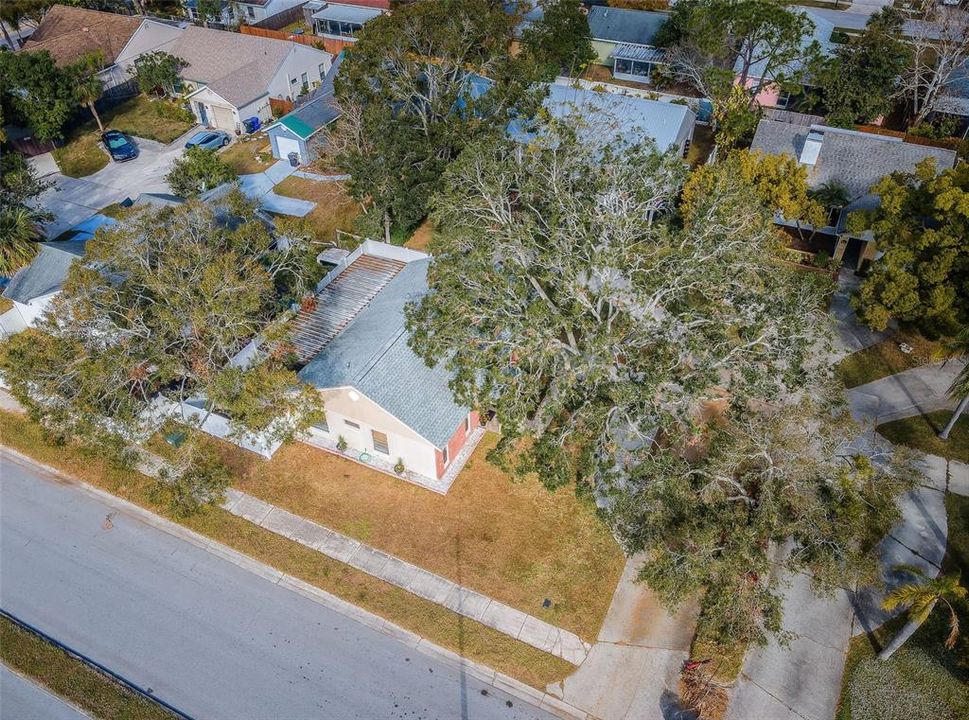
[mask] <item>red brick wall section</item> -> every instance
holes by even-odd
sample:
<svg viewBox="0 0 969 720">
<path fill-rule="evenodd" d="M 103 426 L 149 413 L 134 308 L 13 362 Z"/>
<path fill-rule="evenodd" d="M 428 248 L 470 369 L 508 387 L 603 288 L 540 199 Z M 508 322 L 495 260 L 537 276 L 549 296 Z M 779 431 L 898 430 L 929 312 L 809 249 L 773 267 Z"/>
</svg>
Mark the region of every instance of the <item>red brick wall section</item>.
<svg viewBox="0 0 969 720">
<path fill-rule="evenodd" d="M 466 442 L 470 434 L 466 430 L 466 424 L 462 421 L 448 442 L 449 467 Z M 435 453 L 437 478 L 441 478 L 444 474 L 447 468 L 444 464 L 443 451 L 435 449 Z M 472 433 L 479 425 L 479 415 L 477 411 L 470 412 L 470 427 Z"/>
</svg>

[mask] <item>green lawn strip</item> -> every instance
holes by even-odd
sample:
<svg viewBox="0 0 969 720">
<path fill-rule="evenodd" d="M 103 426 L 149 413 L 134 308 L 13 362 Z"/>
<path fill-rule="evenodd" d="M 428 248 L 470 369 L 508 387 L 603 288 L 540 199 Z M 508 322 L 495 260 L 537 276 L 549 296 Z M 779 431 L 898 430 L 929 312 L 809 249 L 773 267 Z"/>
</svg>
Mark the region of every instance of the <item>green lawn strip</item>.
<svg viewBox="0 0 969 720">
<path fill-rule="evenodd" d="M 576 668 L 567 662 L 421 598 L 257 526 L 218 507 L 210 507 L 189 518 L 171 517 L 163 488 L 142 474 L 119 470 L 79 448 L 52 444 L 37 424 L 12 413 L 0 411 L 0 438 L 3 443 L 73 476 L 146 508 L 382 617 L 464 657 L 486 665 L 539 689 L 572 673 Z"/>
<path fill-rule="evenodd" d="M 876 656 L 883 644 L 889 641 L 905 622 L 903 617 L 894 619 L 871 634 L 853 638 L 849 646 L 836 720 L 937 720 L 969 717 L 969 635 L 965 632 L 969 625 L 969 606 L 964 603 L 957 608 L 963 633 L 954 650 L 946 650 L 943 644 L 949 630 L 947 612 L 941 607 L 936 609 L 928 621 L 887 661 L 879 661 Z M 948 526 L 948 544 L 943 566 L 944 574 L 961 570 L 963 578 L 969 578 L 969 498 L 948 493 L 945 498 Z"/>
<path fill-rule="evenodd" d="M 836 371 L 847 389 L 854 387 L 941 359 L 942 344 L 937 341 L 931 341 L 914 332 L 900 331 L 888 339 L 845 357 L 836 367 Z M 913 349 L 908 354 L 901 351 L 900 344 L 908 345 Z"/>
<path fill-rule="evenodd" d="M 17 672 L 34 680 L 93 716 L 107 720 L 170 720 L 175 716 L 160 706 L 132 692 L 119 683 L 40 637 L 24 629 L 5 617 L 0 617 L 0 656 L 4 664 Z"/>
<path fill-rule="evenodd" d="M 923 415 L 919 415 L 879 425 L 876 429 L 878 433 L 893 443 L 905 445 L 927 453 L 963 462 L 969 462 L 969 415 L 964 415 L 959 419 L 951 432 L 948 440 L 941 440 L 937 434 L 948 422 L 952 413 L 948 409 Z"/>
<path fill-rule="evenodd" d="M 176 105 L 166 100 L 150 100 L 142 94 L 104 110 L 100 115 L 105 129 L 114 129 L 132 136 L 169 144 L 188 131 L 195 124 L 186 117 L 175 117 L 181 113 Z M 108 155 L 98 144 L 100 140 L 100 131 L 93 117 L 72 130 L 63 146 L 54 150 L 53 154 L 62 174 L 72 177 L 85 177 L 105 167 L 109 161 Z"/>
</svg>

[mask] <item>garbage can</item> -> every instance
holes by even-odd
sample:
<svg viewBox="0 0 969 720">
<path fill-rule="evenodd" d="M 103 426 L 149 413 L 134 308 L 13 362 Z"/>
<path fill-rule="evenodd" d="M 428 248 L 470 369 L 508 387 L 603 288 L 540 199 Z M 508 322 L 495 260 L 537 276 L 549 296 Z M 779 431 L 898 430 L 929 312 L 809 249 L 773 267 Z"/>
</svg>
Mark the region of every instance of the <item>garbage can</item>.
<svg viewBox="0 0 969 720">
<path fill-rule="evenodd" d="M 243 125 L 247 133 L 252 133 L 257 131 L 261 126 L 261 122 L 259 118 L 255 116 L 251 117 L 243 120 Z"/>
<path fill-rule="evenodd" d="M 299 163 L 299 155 L 296 151 L 288 153 L 288 158 L 289 162 L 292 167 L 298 167 Z"/>
</svg>

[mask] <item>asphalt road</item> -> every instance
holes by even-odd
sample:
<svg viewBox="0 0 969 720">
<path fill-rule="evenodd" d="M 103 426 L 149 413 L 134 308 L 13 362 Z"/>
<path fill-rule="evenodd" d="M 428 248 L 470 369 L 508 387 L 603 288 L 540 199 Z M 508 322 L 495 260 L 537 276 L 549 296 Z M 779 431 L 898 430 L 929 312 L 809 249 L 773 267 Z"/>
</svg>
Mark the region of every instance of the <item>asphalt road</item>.
<svg viewBox="0 0 969 720">
<path fill-rule="evenodd" d="M 142 521 L 70 484 L 62 483 L 0 454 L 0 606 L 199 720 L 352 720 L 426 720 L 551 718 L 547 713 L 487 686 L 440 661 Z"/>
<path fill-rule="evenodd" d="M 15 673 L 0 663 L 0 719 L 9 720 L 91 720 L 88 716 L 35 683 Z"/>
</svg>

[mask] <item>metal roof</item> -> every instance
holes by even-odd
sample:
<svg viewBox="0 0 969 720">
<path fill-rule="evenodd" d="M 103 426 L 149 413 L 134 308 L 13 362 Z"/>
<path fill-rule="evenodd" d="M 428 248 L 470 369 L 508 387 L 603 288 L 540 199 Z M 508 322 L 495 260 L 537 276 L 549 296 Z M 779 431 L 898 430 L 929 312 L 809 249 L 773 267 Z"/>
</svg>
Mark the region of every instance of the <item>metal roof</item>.
<svg viewBox="0 0 969 720">
<path fill-rule="evenodd" d="M 283 117 L 276 123 L 270 126 L 267 130 L 271 130 L 275 127 L 282 125 L 302 139 L 307 140 L 323 127 L 337 119 L 341 113 L 336 105 L 332 94 L 324 94 L 312 99 Z"/>
<path fill-rule="evenodd" d="M 353 23 L 362 25 L 383 13 L 380 9 L 363 7 L 348 5 L 339 5 L 330 3 L 320 10 L 312 14 L 311 18 Z"/>
<path fill-rule="evenodd" d="M 426 276 L 430 258 L 409 261 L 378 290 L 342 331 L 334 336 L 298 375 L 302 380 L 319 388 L 352 387 L 393 415 L 438 448 L 443 448 L 469 412 L 455 403 L 449 387 L 451 375 L 440 363 L 432 369 L 409 347 L 403 310 L 408 302 L 419 300 L 428 290 Z M 386 260 L 364 254 L 351 264 L 348 270 L 363 259 Z M 320 308 L 326 302 L 321 293 Z"/>
<path fill-rule="evenodd" d="M 666 53 L 665 49 L 631 43 L 622 43 L 617 46 L 611 55 L 614 59 L 639 61 L 646 62 L 663 62 L 665 58 Z"/>
<path fill-rule="evenodd" d="M 25 304 L 35 299 L 59 291 L 68 274 L 69 269 L 73 262 L 84 255 L 86 240 L 42 243 L 36 258 L 26 267 L 18 271 L 4 290 L 2 297 Z"/>
<path fill-rule="evenodd" d="M 669 17 L 668 13 L 627 9 L 604 6 L 595 6 L 589 9 L 588 20 L 591 37 L 595 40 L 601 40 L 619 43 L 633 43 L 647 45 L 653 44 L 654 37 Z"/>
</svg>

